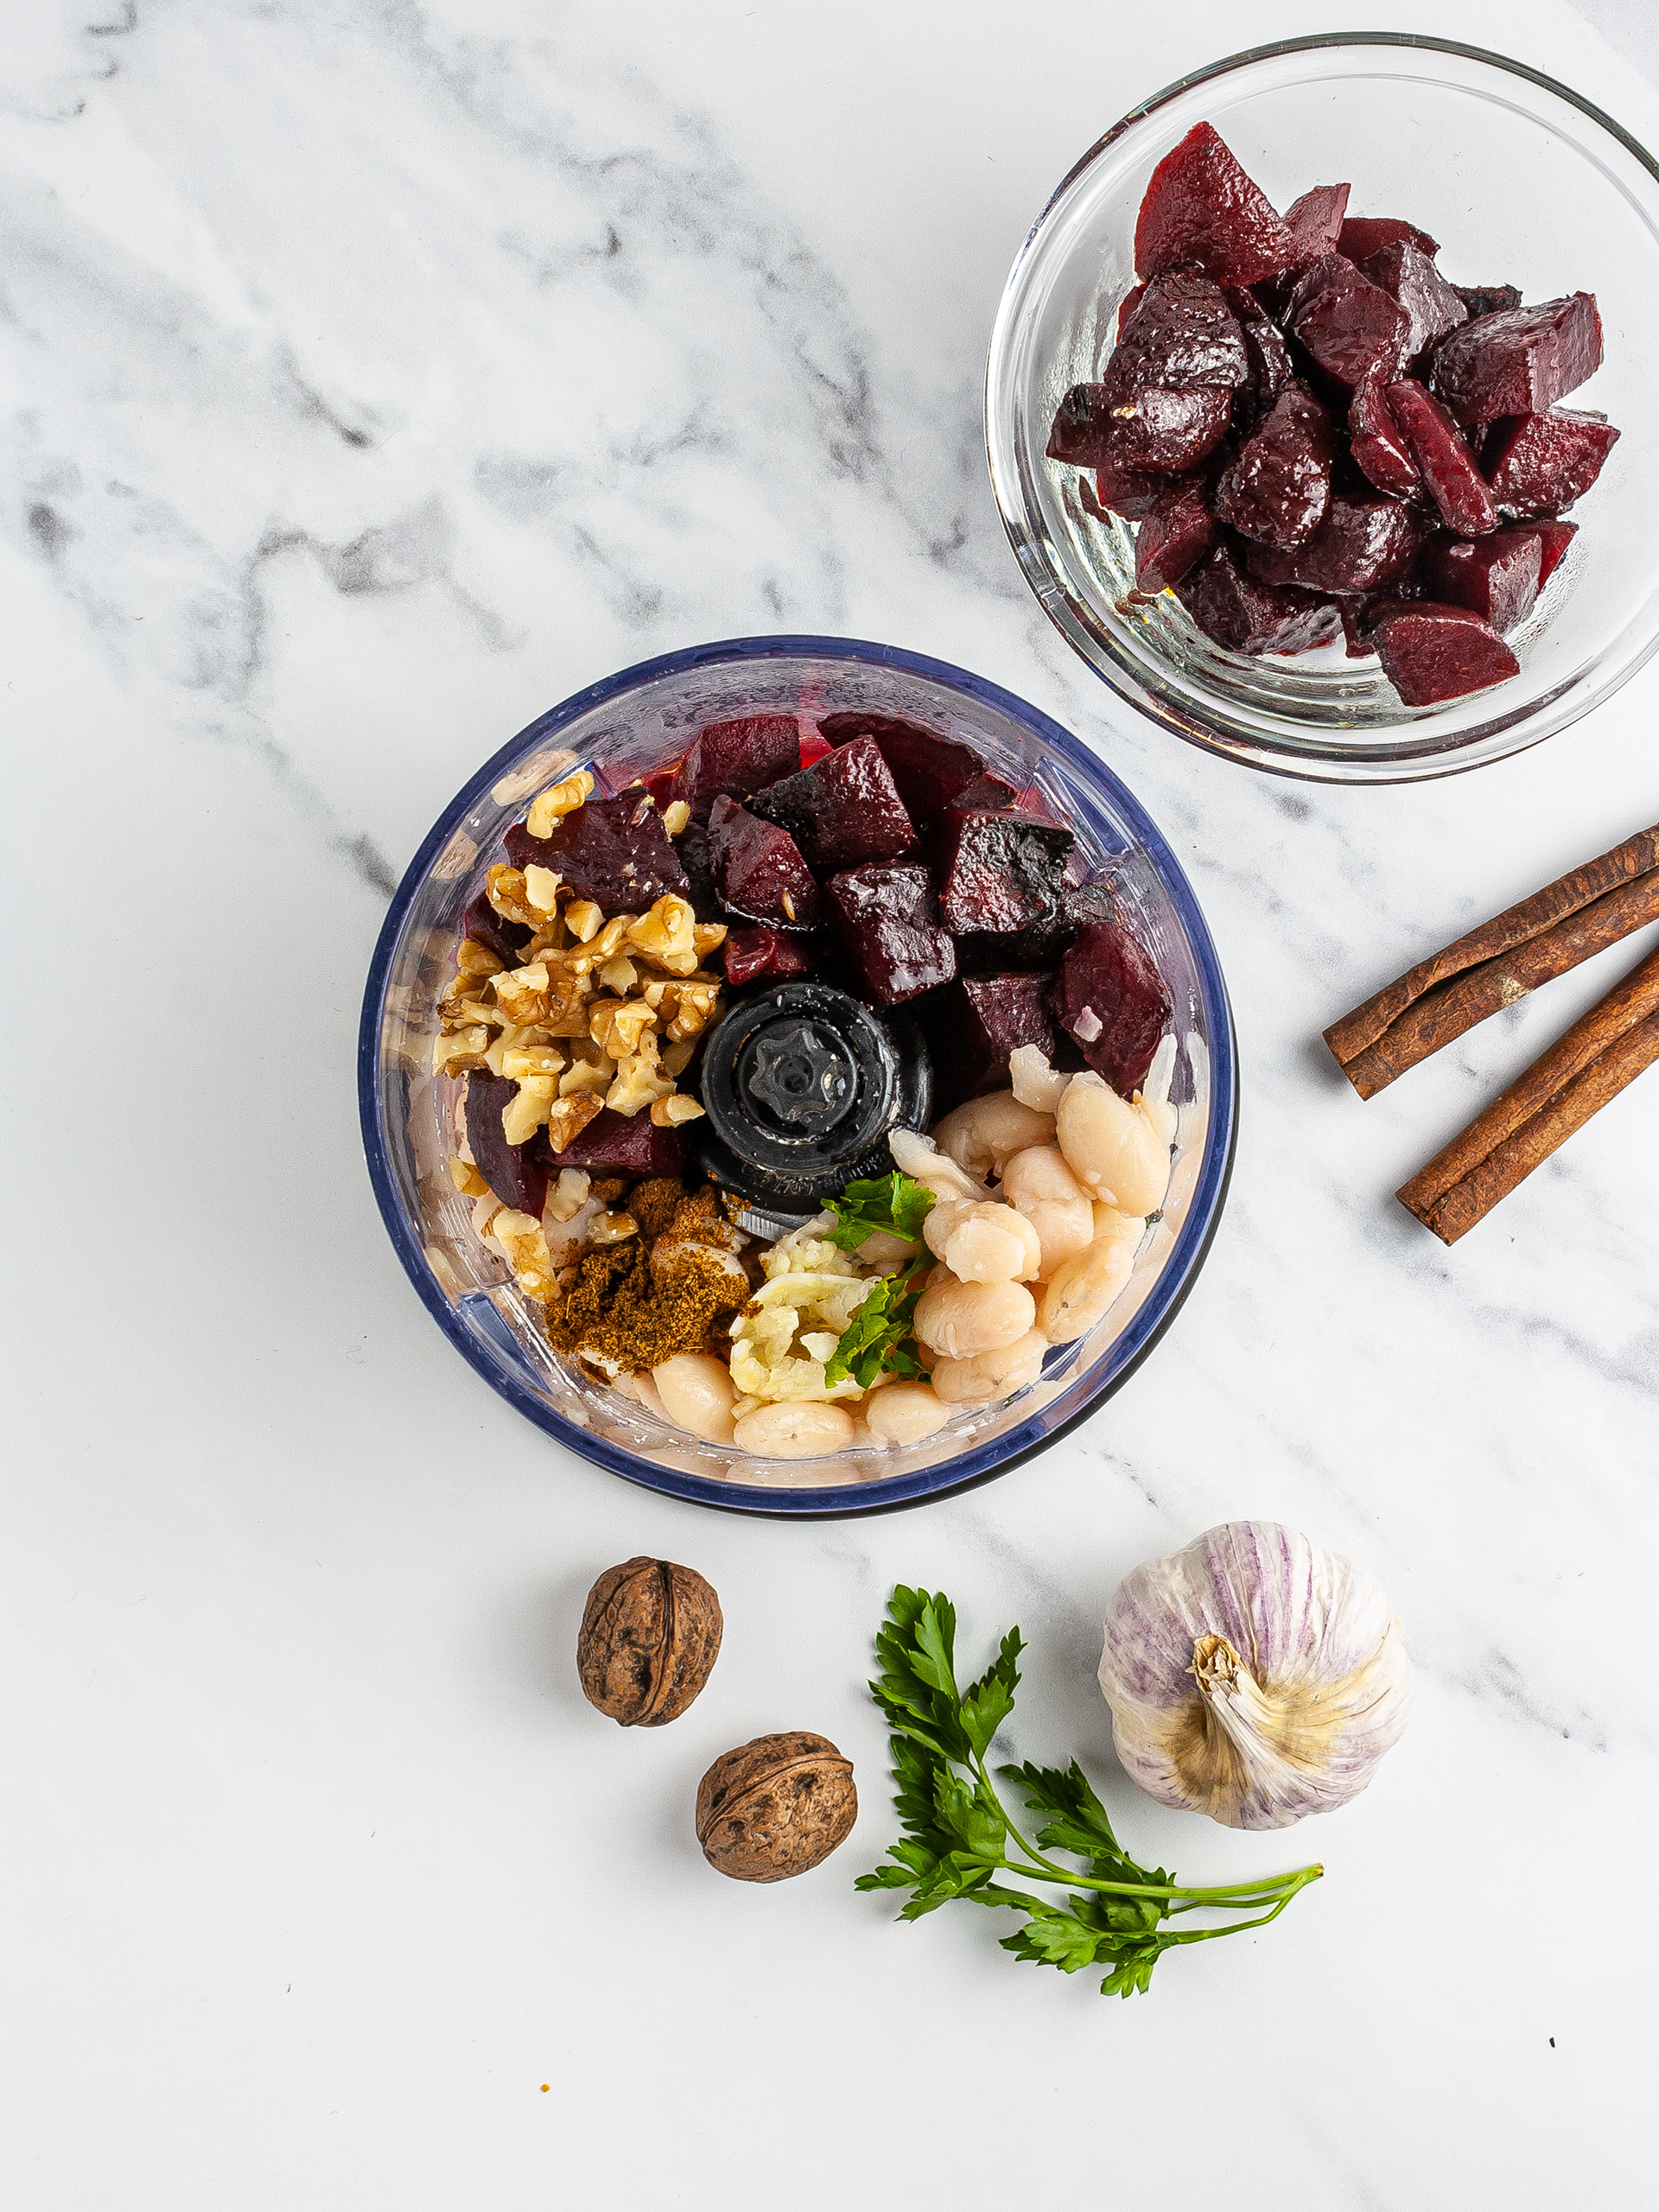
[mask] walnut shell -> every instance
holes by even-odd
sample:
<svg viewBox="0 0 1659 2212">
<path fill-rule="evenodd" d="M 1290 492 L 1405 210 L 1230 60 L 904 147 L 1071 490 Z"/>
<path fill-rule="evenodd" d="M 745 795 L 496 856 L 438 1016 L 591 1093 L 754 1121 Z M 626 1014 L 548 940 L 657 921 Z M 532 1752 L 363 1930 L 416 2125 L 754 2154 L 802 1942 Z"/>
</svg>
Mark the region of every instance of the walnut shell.
<svg viewBox="0 0 1659 2212">
<path fill-rule="evenodd" d="M 706 1858 L 718 1871 L 740 1880 L 772 1883 L 816 1867 L 844 1840 L 856 1820 L 858 1807 L 852 1765 L 827 1738 L 810 1732 L 796 1731 L 763 1736 L 724 1755 L 711 1766 L 698 1786 L 696 1828 Z"/>
<path fill-rule="evenodd" d="M 582 1688 L 592 1705 L 625 1726 L 661 1726 L 683 1713 L 706 1684 L 720 1649 L 723 1624 L 717 1595 L 711 1585 L 694 1570 L 670 1562 L 639 1556 L 609 1569 L 599 1578 L 588 1595 L 579 1634 L 577 1660 Z"/>
</svg>

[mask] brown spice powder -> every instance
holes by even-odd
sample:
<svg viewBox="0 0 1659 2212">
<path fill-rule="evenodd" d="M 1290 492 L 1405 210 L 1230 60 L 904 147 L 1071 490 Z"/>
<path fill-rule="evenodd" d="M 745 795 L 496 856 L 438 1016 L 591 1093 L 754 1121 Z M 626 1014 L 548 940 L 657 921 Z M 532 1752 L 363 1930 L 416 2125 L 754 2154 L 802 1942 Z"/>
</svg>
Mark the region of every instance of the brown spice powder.
<svg viewBox="0 0 1659 2212">
<path fill-rule="evenodd" d="M 548 1308 L 548 1333 L 556 1348 L 575 1355 L 602 1356 L 629 1374 L 649 1369 L 677 1354 L 706 1351 L 720 1319 L 734 1311 L 741 1299 L 733 1294 L 732 1277 L 692 1249 L 653 1274 L 643 1236 L 618 1244 L 584 1247 L 576 1260 L 575 1279 Z"/>
</svg>

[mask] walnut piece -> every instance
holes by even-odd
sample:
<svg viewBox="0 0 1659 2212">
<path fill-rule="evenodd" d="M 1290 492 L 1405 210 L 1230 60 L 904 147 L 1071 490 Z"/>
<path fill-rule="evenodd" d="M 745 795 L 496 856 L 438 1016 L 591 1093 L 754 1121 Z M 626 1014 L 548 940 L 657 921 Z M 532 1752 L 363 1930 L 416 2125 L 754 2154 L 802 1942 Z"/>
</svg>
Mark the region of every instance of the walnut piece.
<svg viewBox="0 0 1659 2212">
<path fill-rule="evenodd" d="M 578 1637 L 577 1665 L 583 1694 L 597 1709 L 623 1726 L 663 1726 L 684 1712 L 707 1682 L 720 1650 L 723 1624 L 719 1600 L 712 1586 L 697 1572 L 671 1562 L 639 1556 L 607 1571 L 594 1584 L 588 1598 Z"/>
<path fill-rule="evenodd" d="M 531 805 L 525 818 L 525 827 L 530 836 L 540 839 L 550 836 L 562 817 L 580 808 L 595 787 L 593 776 L 586 769 L 581 769 L 540 793 Z"/>
<path fill-rule="evenodd" d="M 698 1788 L 696 1813 L 696 1833 L 709 1864 L 735 1879 L 771 1883 L 799 1874 L 822 1863 L 849 1834 L 859 1810 L 852 1765 L 826 1738 L 803 1730 L 763 1736 L 724 1755 L 707 1770 Z"/>
</svg>

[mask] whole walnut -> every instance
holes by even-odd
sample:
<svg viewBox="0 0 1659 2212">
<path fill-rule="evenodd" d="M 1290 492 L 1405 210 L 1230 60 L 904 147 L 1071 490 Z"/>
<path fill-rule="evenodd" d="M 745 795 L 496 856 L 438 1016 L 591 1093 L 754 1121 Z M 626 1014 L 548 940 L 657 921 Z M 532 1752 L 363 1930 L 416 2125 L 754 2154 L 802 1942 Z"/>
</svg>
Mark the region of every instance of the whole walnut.
<svg viewBox="0 0 1659 2212">
<path fill-rule="evenodd" d="M 577 1660 L 582 1688 L 592 1705 L 625 1726 L 661 1726 L 683 1713 L 706 1684 L 720 1649 L 723 1623 L 717 1595 L 709 1583 L 691 1568 L 639 1556 L 608 1570 L 598 1579 L 588 1595 L 579 1634 Z"/>
<path fill-rule="evenodd" d="M 761 1737 L 724 1755 L 711 1766 L 700 1783 L 696 1802 L 696 1830 L 706 1859 L 734 1879 L 771 1883 L 798 1874 L 817 1866 L 846 1839 L 858 1815 L 852 1765 L 825 1737 L 809 1732 L 787 1732 Z"/>
</svg>

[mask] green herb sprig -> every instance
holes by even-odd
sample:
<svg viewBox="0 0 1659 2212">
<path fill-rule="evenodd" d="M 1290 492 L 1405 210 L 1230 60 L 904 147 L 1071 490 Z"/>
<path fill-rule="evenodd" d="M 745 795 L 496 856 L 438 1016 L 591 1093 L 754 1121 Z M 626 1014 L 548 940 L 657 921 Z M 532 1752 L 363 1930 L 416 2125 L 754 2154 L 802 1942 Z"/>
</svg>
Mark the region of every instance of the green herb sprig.
<svg viewBox="0 0 1659 2212">
<path fill-rule="evenodd" d="M 881 1673 L 869 1691 L 890 1725 L 896 1808 L 903 1833 L 880 1868 L 857 1879 L 858 1890 L 910 1891 L 899 1917 L 912 1922 L 953 1899 L 1021 1911 L 1025 1922 L 1001 1943 L 1017 1958 L 1072 1973 L 1098 1965 L 1109 1967 L 1101 1993 L 1125 1997 L 1147 1990 L 1156 1962 L 1166 1950 L 1267 1925 L 1324 1869 L 1315 1864 L 1287 1876 L 1206 1889 L 1181 1885 L 1166 1870 L 1141 1868 L 1120 1847 L 1102 1803 L 1075 1759 L 1064 1770 L 1025 1764 L 996 1770 L 1043 1821 L 1030 1842 L 1015 1826 L 993 1783 L 987 1761 L 993 1738 L 1014 1710 L 1022 1640 L 1016 1626 L 1003 1637 L 997 1659 L 966 1691 L 958 1689 L 954 1669 L 955 1609 L 947 1597 L 899 1586 L 875 1642 Z M 1251 1914 L 1220 1925 L 1172 1929 L 1162 1923 L 1192 1911 Z M 1060 1903 L 996 1879 L 1003 1874 L 1068 1893 Z M 1084 1872 L 1057 1862 L 1052 1853 L 1084 1861 Z"/>
<path fill-rule="evenodd" d="M 830 1240 L 841 1249 L 853 1253 L 875 1230 L 885 1230 L 912 1242 L 920 1239 L 925 1222 L 935 1202 L 932 1192 L 897 1171 L 885 1178 L 856 1179 L 847 1185 L 838 1198 L 829 1199 L 828 1209 L 838 1217 Z"/>
<path fill-rule="evenodd" d="M 919 1261 L 898 1274 L 880 1280 L 864 1299 L 825 1365 L 825 1382 L 831 1384 L 851 1376 L 868 1389 L 884 1369 L 902 1379 L 921 1376 L 926 1373 L 916 1352 L 912 1328 L 916 1306 L 931 1266 L 931 1259 Z"/>
</svg>

